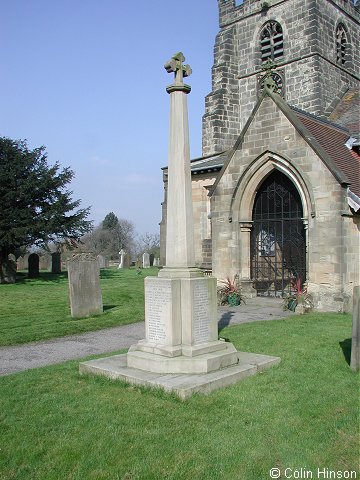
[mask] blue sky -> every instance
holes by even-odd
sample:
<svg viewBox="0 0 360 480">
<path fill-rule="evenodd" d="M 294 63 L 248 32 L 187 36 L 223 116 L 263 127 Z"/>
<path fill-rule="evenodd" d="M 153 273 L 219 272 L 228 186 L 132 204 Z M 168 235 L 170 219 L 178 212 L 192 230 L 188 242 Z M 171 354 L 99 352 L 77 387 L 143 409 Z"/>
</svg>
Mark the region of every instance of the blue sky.
<svg viewBox="0 0 360 480">
<path fill-rule="evenodd" d="M 0 79 L 0 135 L 16 139 L 27 139 L 31 148 L 45 144 L 50 164 L 59 161 L 62 166 L 70 166 L 76 173 L 71 187 L 74 199 L 81 199 L 83 207 L 92 206 L 90 218 L 97 224 L 112 210 L 118 217 L 133 221 L 138 233 L 158 233 L 163 195 L 161 167 L 167 164 L 169 108 L 169 97 L 164 88 L 173 81 L 162 65 L 176 52 L 182 50 L 194 73 L 186 80 L 193 88 L 188 98 L 189 109 L 191 157 L 201 156 L 201 119 L 204 112 L 204 98 L 211 90 L 211 69 L 213 62 L 213 48 L 218 28 L 217 0 L 183 0 L 179 2 L 168 0 L 1 0 L 0 45 L 2 64 Z"/>
</svg>

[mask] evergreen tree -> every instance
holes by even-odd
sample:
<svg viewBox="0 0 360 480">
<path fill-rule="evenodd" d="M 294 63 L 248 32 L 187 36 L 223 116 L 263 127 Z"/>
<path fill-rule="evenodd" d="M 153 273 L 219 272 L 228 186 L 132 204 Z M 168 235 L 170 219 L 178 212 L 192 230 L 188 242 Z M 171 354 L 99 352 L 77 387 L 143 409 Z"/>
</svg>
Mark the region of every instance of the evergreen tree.
<svg viewBox="0 0 360 480">
<path fill-rule="evenodd" d="M 112 212 L 109 212 L 105 217 L 102 223 L 102 228 L 108 230 L 114 230 L 119 225 L 119 221 L 116 215 Z"/>
<path fill-rule="evenodd" d="M 89 213 L 89 208 L 79 210 L 80 200 L 72 201 L 71 192 L 66 189 L 74 174 L 68 167 L 61 170 L 58 163 L 52 166 L 48 165 L 44 146 L 32 150 L 28 149 L 26 141 L 16 141 L 0 136 L 0 199 L 1 203 L 0 214 L 0 283 L 15 283 L 15 271 L 13 263 L 7 259 L 10 254 L 16 254 L 18 249 L 33 245 L 39 245 L 62 238 L 77 239 L 91 229 L 91 222 L 85 220 Z"/>
</svg>

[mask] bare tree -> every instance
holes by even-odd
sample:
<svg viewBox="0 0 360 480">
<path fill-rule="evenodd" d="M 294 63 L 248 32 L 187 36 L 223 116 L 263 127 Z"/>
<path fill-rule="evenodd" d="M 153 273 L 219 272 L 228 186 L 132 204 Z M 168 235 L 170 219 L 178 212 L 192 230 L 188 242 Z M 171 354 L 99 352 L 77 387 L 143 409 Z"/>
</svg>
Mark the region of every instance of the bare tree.
<svg viewBox="0 0 360 480">
<path fill-rule="evenodd" d="M 82 250 L 87 249 L 97 254 L 101 254 L 113 259 L 117 259 L 119 256 L 119 250 L 124 249 L 131 255 L 134 248 L 134 238 L 135 234 L 134 229 L 134 225 L 132 222 L 125 219 L 118 219 L 112 212 L 111 222 L 105 221 L 99 225 L 90 233 L 84 236 L 81 240 L 83 245 Z M 109 213 L 104 219 L 109 219 Z"/>
<path fill-rule="evenodd" d="M 147 232 L 139 236 L 136 242 L 136 252 L 137 256 L 140 255 L 146 251 L 150 254 L 153 254 L 158 257 L 160 254 L 160 234 L 152 234 Z"/>
</svg>

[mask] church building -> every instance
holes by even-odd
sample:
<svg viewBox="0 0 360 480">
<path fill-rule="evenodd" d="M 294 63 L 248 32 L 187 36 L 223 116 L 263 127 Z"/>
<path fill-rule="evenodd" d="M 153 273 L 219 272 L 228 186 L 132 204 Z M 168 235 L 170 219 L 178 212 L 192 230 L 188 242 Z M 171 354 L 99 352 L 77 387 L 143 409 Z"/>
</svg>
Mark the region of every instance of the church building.
<svg viewBox="0 0 360 480">
<path fill-rule="evenodd" d="M 350 311 L 353 287 L 360 284 L 360 158 L 359 154 L 360 2 L 356 0 L 218 0 L 220 29 L 215 42 L 212 76 L 212 90 L 206 98 L 203 120 L 203 157 L 191 161 L 196 261 L 197 266 L 211 272 L 219 280 L 238 276 L 245 296 L 283 296 L 291 291 L 291 279 L 298 278 L 306 285 L 316 309 L 328 311 Z M 167 169 L 163 168 L 165 194 L 161 227 L 161 261 L 165 263 Z"/>
</svg>

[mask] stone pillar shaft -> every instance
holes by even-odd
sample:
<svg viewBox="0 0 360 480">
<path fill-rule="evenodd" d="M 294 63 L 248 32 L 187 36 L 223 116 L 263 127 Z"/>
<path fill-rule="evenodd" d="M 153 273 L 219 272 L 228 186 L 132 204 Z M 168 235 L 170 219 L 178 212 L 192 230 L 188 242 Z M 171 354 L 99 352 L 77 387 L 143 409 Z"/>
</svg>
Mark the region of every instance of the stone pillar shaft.
<svg viewBox="0 0 360 480">
<path fill-rule="evenodd" d="M 175 268 L 181 268 L 194 267 L 195 261 L 191 182 L 189 136 L 187 101 L 186 94 L 191 90 L 185 85 L 176 88 L 175 86 L 167 88 L 170 95 L 170 123 L 169 146 L 168 177 L 167 222 L 166 255 L 166 267 Z"/>
</svg>

